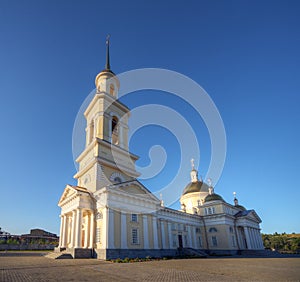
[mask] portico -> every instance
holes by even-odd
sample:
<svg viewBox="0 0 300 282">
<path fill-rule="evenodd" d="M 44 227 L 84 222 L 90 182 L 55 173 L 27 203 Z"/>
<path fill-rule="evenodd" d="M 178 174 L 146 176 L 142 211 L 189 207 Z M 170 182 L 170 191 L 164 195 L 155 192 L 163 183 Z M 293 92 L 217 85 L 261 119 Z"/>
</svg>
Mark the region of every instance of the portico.
<svg viewBox="0 0 300 282">
<path fill-rule="evenodd" d="M 60 217 L 61 221 L 59 248 L 62 249 L 72 249 L 77 248 L 92 249 L 94 245 L 95 221 L 94 214 L 94 210 L 92 205 L 91 196 L 89 192 L 84 188 L 76 186 L 67 185 L 67 186 L 59 202 L 59 205 L 62 209 Z"/>
</svg>

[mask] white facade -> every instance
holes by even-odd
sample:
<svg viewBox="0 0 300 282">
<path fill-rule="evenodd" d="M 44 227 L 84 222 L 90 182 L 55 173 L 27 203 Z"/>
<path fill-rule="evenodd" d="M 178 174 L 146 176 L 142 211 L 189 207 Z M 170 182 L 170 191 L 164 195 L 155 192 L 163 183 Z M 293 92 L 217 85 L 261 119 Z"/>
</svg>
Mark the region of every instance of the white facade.
<svg viewBox="0 0 300 282">
<path fill-rule="evenodd" d="M 76 257 L 92 256 L 104 259 L 108 258 L 174 255 L 180 250 L 187 248 L 209 252 L 224 252 L 230 253 L 242 250 L 262 250 L 263 248 L 259 225 L 261 221 L 254 210 L 246 210 L 235 201 L 235 205 L 231 205 L 225 202 L 222 197 L 214 193 L 213 188 L 198 179 L 197 171 L 192 166 L 191 181 L 184 190 L 180 200 L 182 207 L 181 211 L 175 210 L 161 206 L 161 202 L 145 187 L 136 179 L 139 175 L 135 168 L 135 161 L 139 158 L 128 151 L 128 120 L 130 113 L 128 108 L 117 100 L 120 85 L 118 79 L 110 69 L 108 62 L 105 69 L 96 76 L 97 93 L 84 113 L 87 121 L 86 134 L 86 147 L 77 160 L 79 164 L 79 170 L 74 177 L 79 181 L 77 186 L 67 185 L 58 204 L 61 208 L 60 242 L 58 250 L 68 250 Z"/>
</svg>

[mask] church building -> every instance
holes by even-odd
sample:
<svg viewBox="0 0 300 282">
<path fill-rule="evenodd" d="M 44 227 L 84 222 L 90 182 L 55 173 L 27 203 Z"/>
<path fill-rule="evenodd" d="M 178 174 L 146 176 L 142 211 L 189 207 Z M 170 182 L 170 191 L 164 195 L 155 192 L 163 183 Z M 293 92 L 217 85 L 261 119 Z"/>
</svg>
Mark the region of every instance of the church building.
<svg viewBox="0 0 300 282">
<path fill-rule="evenodd" d="M 135 164 L 139 157 L 129 151 L 128 142 L 128 121 L 130 114 L 129 108 L 118 100 L 119 80 L 110 68 L 109 53 L 109 40 L 106 44 L 106 62 L 105 69 L 98 74 L 95 79 L 96 93 L 84 113 L 86 121 L 86 146 L 76 160 L 80 167 L 74 177 L 77 181 L 77 185 L 66 185 L 58 204 L 61 209 L 60 220 L 61 218 L 59 246 L 55 249 L 58 254 L 70 253 L 73 258 L 92 257 L 103 259 L 152 256 L 150 257 L 174 256 L 181 252 L 203 253 L 210 254 L 234 254 L 244 250 L 263 250 L 263 246 L 260 230 L 261 219 L 253 209 L 249 210 L 240 205 L 235 196 L 233 204 L 227 203 L 219 194 L 215 193 L 214 188 L 210 182 L 206 183 L 199 178 L 193 162 L 190 174 L 191 180 L 183 190 L 180 200 L 181 210 L 177 210 L 166 207 L 141 183 L 137 179 L 140 174 L 136 171 Z"/>
</svg>

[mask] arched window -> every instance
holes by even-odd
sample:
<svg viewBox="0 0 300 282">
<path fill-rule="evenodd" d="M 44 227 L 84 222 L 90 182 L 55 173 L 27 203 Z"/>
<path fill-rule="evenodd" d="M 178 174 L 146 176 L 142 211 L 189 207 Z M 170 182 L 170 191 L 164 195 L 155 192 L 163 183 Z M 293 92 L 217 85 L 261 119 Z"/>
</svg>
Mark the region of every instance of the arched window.
<svg viewBox="0 0 300 282">
<path fill-rule="evenodd" d="M 215 227 L 211 227 L 209 230 L 210 233 L 215 232 L 217 232 L 217 229 Z"/>
<path fill-rule="evenodd" d="M 118 130 L 119 132 L 118 125 L 118 118 L 115 116 L 112 117 L 111 127 L 112 133 L 111 138 L 112 136 L 112 143 L 116 145 L 119 144 L 119 134 Z"/>
<path fill-rule="evenodd" d="M 114 84 L 110 84 L 110 95 L 114 95 L 115 89 Z"/>
</svg>

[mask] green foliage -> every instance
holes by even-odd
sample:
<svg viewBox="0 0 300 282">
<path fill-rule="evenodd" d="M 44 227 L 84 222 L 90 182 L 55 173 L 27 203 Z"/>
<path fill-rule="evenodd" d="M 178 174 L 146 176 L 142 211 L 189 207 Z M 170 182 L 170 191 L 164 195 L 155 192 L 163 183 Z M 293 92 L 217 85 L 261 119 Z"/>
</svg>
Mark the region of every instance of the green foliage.
<svg viewBox="0 0 300 282">
<path fill-rule="evenodd" d="M 300 252 L 300 234 L 294 234 L 296 233 L 289 234 L 284 233 L 280 234 L 279 235 L 276 231 L 274 234 L 262 234 L 263 244 L 264 242 L 264 247 L 267 249 L 271 249 L 276 250 L 282 252 Z"/>
<path fill-rule="evenodd" d="M 19 244 L 19 241 L 18 240 L 13 238 L 9 238 L 9 240 L 8 238 L 6 242 L 7 244 L 11 244 L 15 245 Z"/>
<path fill-rule="evenodd" d="M 137 258 L 139 257 L 133 258 L 129 258 L 127 257 L 123 259 L 118 258 L 116 259 L 110 259 L 109 261 L 116 263 L 127 263 L 142 262 L 154 260 L 160 260 L 160 258 L 153 258 L 149 256 L 145 257 L 147 258 Z M 166 259 L 168 258 L 164 258 L 162 259 Z"/>
<path fill-rule="evenodd" d="M 122 259 L 118 258 L 113 262 L 120 263 L 124 262 L 123 261 Z"/>
<path fill-rule="evenodd" d="M 122 261 L 126 263 L 130 262 L 130 258 L 127 257 Z"/>
</svg>

